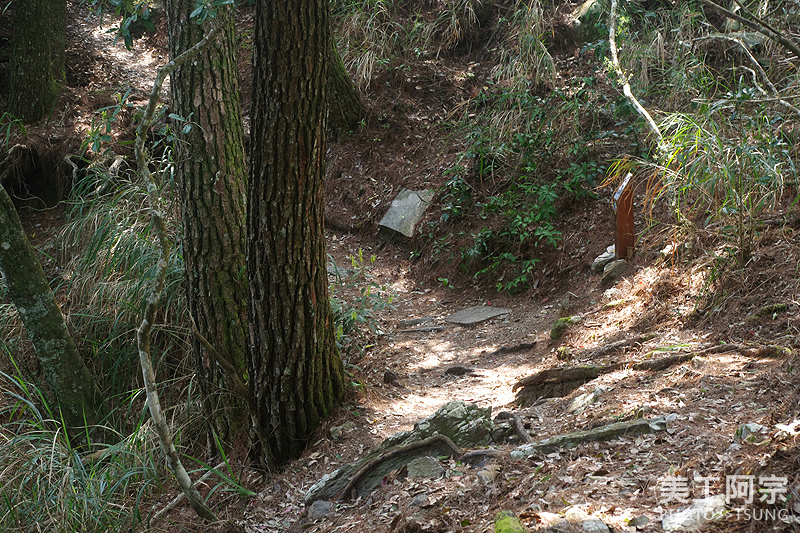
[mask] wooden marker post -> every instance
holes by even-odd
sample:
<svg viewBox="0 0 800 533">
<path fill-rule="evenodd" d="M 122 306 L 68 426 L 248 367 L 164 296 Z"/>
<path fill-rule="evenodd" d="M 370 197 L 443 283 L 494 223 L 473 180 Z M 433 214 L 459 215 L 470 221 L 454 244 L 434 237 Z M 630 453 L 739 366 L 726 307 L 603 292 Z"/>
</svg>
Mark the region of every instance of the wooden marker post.
<svg viewBox="0 0 800 533">
<path fill-rule="evenodd" d="M 633 204 L 632 173 L 629 172 L 615 192 L 613 199 L 613 205 L 616 217 L 616 237 L 615 246 L 617 259 L 626 259 L 631 258 L 634 252 L 635 240 L 633 210 Z"/>
</svg>

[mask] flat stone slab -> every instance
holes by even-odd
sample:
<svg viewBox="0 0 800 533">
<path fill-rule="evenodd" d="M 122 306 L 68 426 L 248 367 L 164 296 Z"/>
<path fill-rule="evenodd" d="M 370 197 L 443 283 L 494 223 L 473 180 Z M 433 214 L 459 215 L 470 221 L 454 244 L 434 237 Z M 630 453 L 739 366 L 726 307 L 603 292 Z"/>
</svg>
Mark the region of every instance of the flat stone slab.
<svg viewBox="0 0 800 533">
<path fill-rule="evenodd" d="M 503 308 L 487 306 L 476 306 L 456 312 L 445 319 L 448 322 L 465 326 L 472 326 L 501 315 L 508 314 L 511 310 Z"/>
<path fill-rule="evenodd" d="M 435 193 L 431 190 L 414 191 L 407 189 L 402 189 L 393 201 L 389 209 L 379 223 L 379 227 L 388 229 L 393 232 L 401 234 L 409 238 L 413 237 L 415 228 L 432 201 Z"/>
</svg>

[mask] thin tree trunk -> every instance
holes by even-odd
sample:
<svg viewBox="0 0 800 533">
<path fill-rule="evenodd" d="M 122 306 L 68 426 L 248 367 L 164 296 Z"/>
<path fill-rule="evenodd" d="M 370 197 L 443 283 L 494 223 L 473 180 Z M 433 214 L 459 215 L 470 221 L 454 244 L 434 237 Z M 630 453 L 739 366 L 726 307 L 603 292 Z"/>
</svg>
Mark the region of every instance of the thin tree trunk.
<svg viewBox="0 0 800 533">
<path fill-rule="evenodd" d="M 194 61 L 182 65 L 171 74 L 172 107 L 174 112 L 192 122 L 191 130 L 182 136 L 176 158 L 176 175 L 181 197 L 183 232 L 183 252 L 186 268 L 186 282 L 189 310 L 199 331 L 234 368 L 241 379 L 246 375 L 247 327 L 247 281 L 245 267 L 246 184 L 247 180 L 236 61 L 236 40 L 232 7 L 219 7 L 217 17 L 222 26 L 219 38 L 200 53 Z M 195 6 L 194 0 L 170 0 L 168 4 L 170 57 L 176 57 L 203 38 L 203 27 L 188 19 Z M 220 421 L 224 434 L 231 436 L 247 429 L 245 402 L 227 394 L 224 403 L 208 399 L 206 407 L 208 419 Z M 203 350 L 199 340 L 193 343 L 201 385 L 206 396 L 224 380 L 215 363 Z M 178 123 L 175 128 L 180 131 L 184 124 Z"/>
<path fill-rule="evenodd" d="M 355 128 L 364 115 L 364 109 L 359 94 L 346 70 L 336 46 L 336 40 L 331 32 L 329 40 L 330 46 L 328 61 L 329 74 L 328 78 L 329 126 L 334 138 Z"/>
<path fill-rule="evenodd" d="M 80 355 L 34 250 L 26 236 L 13 203 L 4 188 L 0 186 L 0 271 L 8 287 L 10 296 L 21 317 L 29 337 L 33 344 L 48 387 L 57 400 L 64 420 L 70 429 L 101 425 L 108 412 L 103 401 L 103 397 Z M 101 431 L 95 433 L 105 439 L 108 435 Z"/>
<path fill-rule="evenodd" d="M 267 462 L 281 463 L 298 456 L 323 417 L 330 413 L 343 395 L 343 366 L 336 349 L 327 282 L 324 232 L 323 177 L 326 142 L 326 60 L 330 53 L 328 0 L 311 0 L 289 3 L 278 0 L 267 0 L 257 3 L 255 36 L 251 166 L 248 202 L 248 276 L 250 280 L 250 315 L 252 339 L 250 354 L 250 384 L 261 422 L 268 436 Z"/>
</svg>

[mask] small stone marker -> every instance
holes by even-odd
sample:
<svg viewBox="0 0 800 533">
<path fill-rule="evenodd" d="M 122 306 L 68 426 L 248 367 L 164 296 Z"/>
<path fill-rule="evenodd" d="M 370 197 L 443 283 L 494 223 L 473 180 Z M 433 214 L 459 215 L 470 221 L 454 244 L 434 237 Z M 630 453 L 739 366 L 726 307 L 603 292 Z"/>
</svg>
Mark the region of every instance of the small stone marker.
<svg viewBox="0 0 800 533">
<path fill-rule="evenodd" d="M 605 266 L 616 258 L 615 245 L 612 244 L 606 248 L 606 251 L 595 259 L 592 264 L 591 267 L 592 272 L 598 273 L 602 272 Z"/>
<path fill-rule="evenodd" d="M 414 191 L 407 189 L 402 189 L 393 201 L 389 209 L 379 223 L 380 228 L 388 230 L 392 233 L 399 233 L 409 238 L 413 237 L 416 224 L 421 220 L 424 213 L 429 206 L 434 196 L 434 191 L 430 190 Z"/>
<path fill-rule="evenodd" d="M 457 312 L 446 318 L 446 321 L 452 323 L 464 326 L 472 326 L 493 318 L 499 316 L 509 313 L 509 309 L 487 306 L 475 306 Z"/>
</svg>

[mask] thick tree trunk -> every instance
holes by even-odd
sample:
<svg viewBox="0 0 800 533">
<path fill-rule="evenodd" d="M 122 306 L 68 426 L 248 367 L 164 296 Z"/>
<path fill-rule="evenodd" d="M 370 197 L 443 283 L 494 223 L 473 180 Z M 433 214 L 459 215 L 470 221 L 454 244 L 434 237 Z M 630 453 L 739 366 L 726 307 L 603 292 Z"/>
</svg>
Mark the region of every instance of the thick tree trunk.
<svg viewBox="0 0 800 533">
<path fill-rule="evenodd" d="M 359 94 L 346 70 L 336 46 L 336 41 L 331 32 L 330 39 L 330 46 L 328 62 L 329 73 L 328 78 L 329 126 L 335 138 L 351 130 L 359 123 L 365 112 Z"/>
<path fill-rule="evenodd" d="M 103 403 L 103 397 L 80 355 L 49 285 L 42 267 L 22 228 L 16 209 L 4 188 L 0 186 L 0 270 L 7 285 L 10 296 L 21 317 L 29 337 L 33 344 L 46 381 L 60 408 L 65 422 L 71 428 L 101 425 L 107 412 Z"/>
<path fill-rule="evenodd" d="M 179 67 L 171 74 L 172 110 L 193 123 L 190 131 L 183 135 L 176 158 L 176 175 L 181 195 L 183 234 L 183 252 L 186 268 L 186 281 L 189 309 L 199 331 L 233 366 L 242 380 L 246 374 L 248 288 L 245 267 L 246 184 L 247 180 L 236 61 L 236 41 L 232 7 L 220 7 L 217 13 L 222 28 L 219 37 L 194 60 Z M 203 38 L 204 29 L 188 18 L 195 5 L 194 0 L 171 0 L 167 2 L 170 54 L 173 59 Z M 244 402 L 229 396 L 225 398 L 226 416 L 220 418 L 219 401 L 207 402 L 207 410 L 215 413 L 214 418 L 232 423 L 224 432 L 233 435 L 246 428 Z M 195 339 L 194 346 L 202 389 L 207 393 L 222 380 L 217 365 L 207 354 L 203 355 L 199 341 Z M 184 124 L 175 124 L 179 132 Z"/>
<path fill-rule="evenodd" d="M 269 439 L 268 450 L 261 450 L 279 464 L 299 455 L 311 433 L 340 400 L 343 393 L 343 366 L 336 349 L 327 282 L 324 232 L 323 177 L 326 142 L 326 61 L 330 51 L 328 0 L 307 0 L 289 3 L 281 0 L 265 0 L 257 4 L 255 38 L 251 165 L 248 204 L 248 276 L 250 280 L 250 319 L 251 323 L 250 382 L 259 417 Z"/>
<path fill-rule="evenodd" d="M 66 29 L 64 20 L 56 21 L 55 17 L 65 15 L 65 0 L 27 0 L 13 3 L 13 28 L 9 112 L 26 123 L 36 122 L 50 112 L 54 107 L 58 91 L 57 74 L 62 80 L 64 68 L 63 63 L 64 56 L 63 47 L 65 38 L 64 33 Z M 53 54 L 60 45 L 60 50 Z"/>
</svg>

